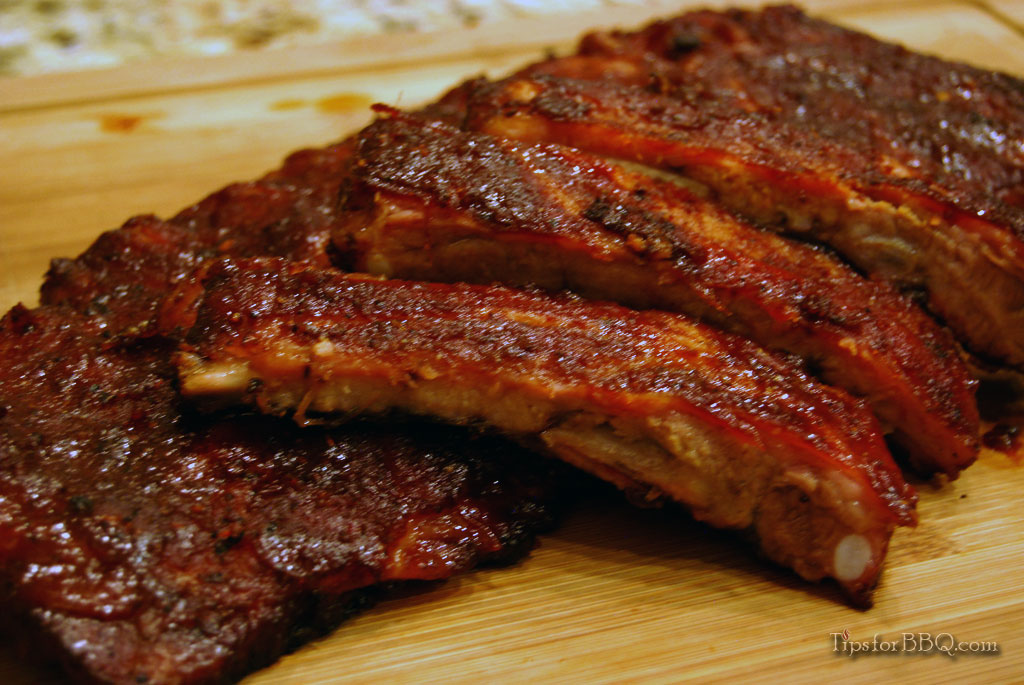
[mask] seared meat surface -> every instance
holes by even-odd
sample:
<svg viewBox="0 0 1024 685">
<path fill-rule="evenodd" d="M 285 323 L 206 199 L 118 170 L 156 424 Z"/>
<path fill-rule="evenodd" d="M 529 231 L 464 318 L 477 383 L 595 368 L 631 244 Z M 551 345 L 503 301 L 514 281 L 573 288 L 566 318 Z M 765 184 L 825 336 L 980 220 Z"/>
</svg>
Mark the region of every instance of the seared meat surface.
<svg viewBox="0 0 1024 685">
<path fill-rule="evenodd" d="M 210 420 L 181 412 L 170 363 L 171 343 L 158 338 L 112 341 L 102 334 L 107 323 L 52 307 L 30 311 L 17 307 L 0 322 L 0 532 L 0 585 L 6 622 L 84 681 L 131 683 L 229 682 L 329 629 L 370 598 L 361 591 L 385 581 L 445 578 L 480 562 L 512 560 L 528 550 L 534 529 L 549 524 L 550 467 L 497 439 L 474 438 L 460 431 L 424 426 L 403 430 L 354 425 L 339 430 L 299 429 L 291 423 L 260 418 Z"/>
<path fill-rule="evenodd" d="M 585 38 L 577 55 L 535 64 L 503 83 L 466 86 L 467 125 L 496 135 L 566 144 L 679 172 L 710 186 L 722 203 L 760 223 L 829 244 L 864 271 L 925 292 L 930 306 L 975 354 L 1024 369 L 1024 86 L 1015 78 L 925 56 L 807 17 L 791 7 L 772 7 L 761 11 L 695 12 L 657 23 L 635 33 L 597 33 Z"/>
<path fill-rule="evenodd" d="M 536 530 L 550 525 L 555 489 L 562 478 L 550 461 L 538 459 L 505 442 L 429 425 L 386 426 L 355 424 L 335 429 L 299 429 L 291 422 L 263 418 L 207 419 L 182 409 L 170 361 L 174 342 L 151 334 L 153 313 L 172 285 L 209 257 L 224 254 L 267 254 L 327 262 L 326 250 L 346 146 L 293 154 L 282 169 L 256 183 L 232 185 L 168 221 L 142 216 L 102 236 L 77 260 L 55 260 L 42 294 L 48 304 L 34 311 L 14 308 L 0 328 L 0 559 L 0 597 L 7 620 L 34 650 L 62 663 L 76 679 L 93 682 L 229 682 L 326 631 L 373 598 L 377 586 L 395 581 L 445 578 L 483 562 L 510 562 L 527 553 Z"/>
<path fill-rule="evenodd" d="M 612 300 L 633 307 L 682 312 L 749 337 L 765 346 L 801 355 L 819 369 L 824 379 L 867 399 L 881 420 L 891 426 L 920 470 L 955 475 L 974 460 L 977 449 L 978 419 L 970 376 L 950 336 L 924 313 L 885 284 L 865 279 L 821 251 L 751 227 L 686 189 L 612 166 L 591 155 L 551 145 L 531 146 L 485 135 L 461 132 L 446 125 L 392 112 L 360 133 L 336 240 L 339 252 L 358 270 L 399 278 L 538 286 L 554 291 L 569 289 L 591 298 Z"/>
<path fill-rule="evenodd" d="M 493 286 L 453 285 L 381 280 L 268 259 L 216 262 L 180 286 L 164 305 L 160 328 L 184 335 L 179 367 L 182 394 L 211 406 L 244 402 L 274 414 L 293 412 L 299 421 L 324 413 L 377 414 L 395 409 L 461 423 L 481 421 L 651 500 L 663 494 L 688 506 L 697 518 L 721 527 L 751 530 L 768 556 L 810 578 L 835 577 L 856 602 L 869 600 L 894 525 L 913 523 L 915 497 L 888 454 L 871 413 L 845 393 L 813 382 L 793 363 L 744 340 L 677 316 Z"/>
<path fill-rule="evenodd" d="M 321 149 L 300 151 L 289 156 L 282 167 L 258 181 L 230 185 L 166 221 L 153 216 L 135 217 L 116 230 L 103 234 L 77 259 L 54 259 L 41 291 L 42 304 L 64 304 L 87 314 L 103 315 L 110 330 L 117 331 L 149 322 L 156 304 L 166 295 L 169 284 L 182 278 L 206 260 L 218 256 L 277 256 L 327 264 L 331 229 L 336 220 L 337 196 L 351 152 L 351 144 L 344 142 Z"/>
</svg>

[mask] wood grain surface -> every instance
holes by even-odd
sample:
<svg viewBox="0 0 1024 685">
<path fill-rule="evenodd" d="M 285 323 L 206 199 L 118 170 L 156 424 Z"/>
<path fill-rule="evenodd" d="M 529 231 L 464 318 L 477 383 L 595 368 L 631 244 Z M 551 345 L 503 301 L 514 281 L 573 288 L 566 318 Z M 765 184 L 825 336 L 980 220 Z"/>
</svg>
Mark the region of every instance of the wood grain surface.
<svg viewBox="0 0 1024 685">
<path fill-rule="evenodd" d="M 987 452 L 954 483 L 921 483 L 920 527 L 896 533 L 874 609 L 864 612 L 846 607 L 833 587 L 808 584 L 760 560 L 737 539 L 693 523 L 679 510 L 644 511 L 631 508 L 612 493 L 590 497 L 522 563 L 513 568 L 484 570 L 389 599 L 316 642 L 247 679 L 249 683 L 406 682 L 647 682 L 709 681 L 846 682 L 1024 682 L 1024 588 L 1019 570 L 1024 553 L 1024 525 L 1018 500 L 1024 488 L 1024 467 L 1003 453 Z M 369 121 L 368 104 L 378 100 L 403 106 L 424 102 L 464 78 L 484 72 L 498 75 L 539 56 L 547 48 L 565 49 L 588 25 L 631 25 L 688 4 L 666 2 L 650 9 L 550 19 L 412 39 L 396 37 L 209 63 L 150 64 L 97 73 L 0 80 L 0 306 L 33 302 L 50 256 L 75 256 L 99 234 L 137 213 L 170 214 L 229 182 L 258 177 L 295 148 L 330 143 Z M 1024 76 L 1024 2 L 860 2 L 826 0 L 803 3 L 817 14 L 924 51 Z M 921 632 L 999 643 L 998 655 L 870 654 L 854 658 L 835 652 L 831 634 L 845 630 L 857 641 Z M 0 684 L 59 682 L 60 675 L 46 666 L 23 664 L 0 646 Z"/>
</svg>

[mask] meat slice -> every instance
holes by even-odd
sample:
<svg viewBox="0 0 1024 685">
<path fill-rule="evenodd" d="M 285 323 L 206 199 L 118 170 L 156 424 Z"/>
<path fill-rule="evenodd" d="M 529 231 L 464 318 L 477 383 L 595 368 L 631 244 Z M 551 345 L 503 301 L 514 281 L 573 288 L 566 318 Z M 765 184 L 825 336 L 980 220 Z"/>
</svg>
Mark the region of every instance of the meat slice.
<svg viewBox="0 0 1024 685">
<path fill-rule="evenodd" d="M 170 360 L 173 344 L 161 338 L 109 340 L 104 321 L 49 306 L 31 311 L 17 306 L 0 323 L 0 567 L 2 619 L 35 650 L 63 663 L 77 679 L 90 682 L 151 683 L 230 682 L 327 630 L 372 599 L 373 586 L 400 580 L 445 578 L 480 562 L 514 561 L 529 549 L 534 531 L 549 524 L 556 479 L 550 465 L 502 441 L 429 425 L 298 429 L 293 422 L 254 417 L 212 421 L 180 410 Z"/>
<path fill-rule="evenodd" d="M 748 226 L 687 189 L 615 167 L 591 155 L 550 145 L 531 146 L 485 135 L 461 132 L 442 124 L 393 113 L 364 130 L 359 138 L 335 243 L 350 267 L 386 276 L 421 280 L 538 285 L 549 290 L 569 289 L 591 298 L 612 300 L 633 307 L 683 312 L 748 337 L 769 348 L 795 353 L 810 361 L 825 380 L 866 398 L 877 415 L 894 430 L 920 471 L 955 475 L 976 458 L 978 423 L 972 381 L 949 334 L 886 284 L 865 279 L 821 251 Z"/>
<path fill-rule="evenodd" d="M 744 340 L 672 314 L 634 311 L 615 305 L 499 287 L 381 280 L 270 260 L 216 262 L 180 287 L 164 305 L 161 328 L 183 332 L 185 345 L 178 361 L 182 394 L 210 407 L 244 402 L 276 415 L 292 411 L 300 422 L 324 413 L 371 414 L 400 410 L 457 423 L 482 422 L 581 467 L 647 500 L 665 495 L 688 506 L 696 517 L 718 527 L 750 530 L 768 556 L 810 579 L 834 576 L 856 602 L 868 602 L 894 525 L 914 523 L 914 495 L 888 454 L 872 415 L 845 393 L 813 382 L 793 363 Z"/>
<path fill-rule="evenodd" d="M 469 126 L 499 135 L 566 144 L 683 173 L 711 187 L 721 202 L 758 222 L 829 244 L 862 270 L 907 287 L 925 290 L 930 306 L 974 353 L 1022 369 L 1024 358 L 1024 83 L 1009 76 L 928 57 L 807 17 L 791 7 L 773 7 L 760 11 L 696 12 L 653 24 L 639 33 L 598 33 L 585 38 L 578 55 L 535 65 L 506 81 L 480 88 L 466 98 Z"/>
</svg>

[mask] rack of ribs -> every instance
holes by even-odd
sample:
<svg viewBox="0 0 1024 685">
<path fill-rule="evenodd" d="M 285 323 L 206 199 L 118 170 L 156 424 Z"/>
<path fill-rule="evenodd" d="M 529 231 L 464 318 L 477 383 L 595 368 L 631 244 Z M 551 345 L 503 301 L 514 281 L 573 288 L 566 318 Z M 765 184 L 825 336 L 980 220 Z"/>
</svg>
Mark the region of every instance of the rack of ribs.
<svg viewBox="0 0 1024 685">
<path fill-rule="evenodd" d="M 834 578 L 856 604 L 868 605 L 894 528 L 915 523 L 915 498 L 886 449 L 880 430 L 891 429 L 918 469 L 955 476 L 975 458 L 978 420 L 970 381 L 952 338 L 893 289 L 917 290 L 978 361 L 1024 371 L 1024 87 L 1014 78 L 933 59 L 776 7 L 760 11 L 694 12 L 637 31 L 591 33 L 575 55 L 538 62 L 501 81 L 472 80 L 413 116 L 391 111 L 358 136 L 323 149 L 301 151 L 259 181 L 231 185 L 168 220 L 138 216 L 73 260 L 54 260 L 36 310 L 15 307 L 0 327 L 0 593 L 5 621 L 83 680 L 205 682 L 235 679 L 334 625 L 395 581 L 444 578 L 481 562 L 519 559 L 551 517 L 564 472 L 502 439 L 406 417 L 405 428 L 345 418 L 396 411 L 457 423 L 482 424 L 612 482 L 641 501 L 677 500 L 706 522 L 753 535 L 766 556 L 809 579 Z M 203 405 L 230 405 L 298 418 L 198 413 L 182 396 Z M 333 265 L 428 281 L 471 281 L 477 285 L 384 280 L 332 270 Z M 761 231 L 762 226 L 827 245 L 867 277 L 818 248 Z"/>
<path fill-rule="evenodd" d="M 1024 370 L 1024 85 L 1013 77 L 929 57 L 808 17 L 792 7 L 770 7 L 760 11 L 695 12 L 655 23 L 635 33 L 606 32 L 587 35 L 576 55 L 539 63 L 500 83 L 471 83 L 460 96 L 467 127 L 531 142 L 556 142 L 684 174 L 712 189 L 718 201 L 758 223 L 827 244 L 865 272 L 924 293 L 931 308 L 975 355 Z"/>
<path fill-rule="evenodd" d="M 610 300 L 633 307 L 681 312 L 748 337 L 766 347 L 796 354 L 808 360 L 826 381 L 867 399 L 874 411 L 908 449 L 915 466 L 927 473 L 938 471 L 954 476 L 974 460 L 977 450 L 978 419 L 972 381 L 951 337 L 923 312 L 885 284 L 863 278 L 822 251 L 749 226 L 685 188 L 611 165 L 593 155 L 555 145 L 533 145 L 455 129 L 443 123 L 383 110 L 385 115 L 358 136 L 335 242 L 343 261 L 361 271 L 407 279 L 536 285 L 554 291 L 569 289 L 590 298 Z"/>
<path fill-rule="evenodd" d="M 178 360 L 181 394 L 209 408 L 243 403 L 273 414 L 292 412 L 300 423 L 329 414 L 378 414 L 396 410 L 457 423 L 483 423 L 597 475 L 645 500 L 668 497 L 686 505 L 695 517 L 716 526 L 750 531 L 768 557 L 808 578 L 835 577 L 855 603 L 868 603 L 894 526 L 913 523 L 915 496 L 890 458 L 873 416 L 847 393 L 813 382 L 793 361 L 771 353 L 746 340 L 670 313 L 633 311 L 617 305 L 494 286 L 388 281 L 272 259 L 214 262 L 181 284 L 163 306 L 160 327 L 184 340 Z"/>
<path fill-rule="evenodd" d="M 368 426 L 301 430 L 289 422 L 262 419 L 207 420 L 181 412 L 170 362 L 171 342 L 155 338 L 114 341 L 103 335 L 107 322 L 49 306 L 31 311 L 18 307 L 0 322 L 0 529 L 0 576 L 5 620 L 39 652 L 63 664 L 80 680 L 92 682 L 226 682 L 274 661 L 279 655 L 326 631 L 372 598 L 373 585 L 400 580 L 444 578 L 483 561 L 513 560 L 529 549 L 533 530 L 549 523 L 550 468 L 504 442 L 425 425 L 404 431 Z"/>
<path fill-rule="evenodd" d="M 0 321 L 0 591 L 4 625 L 35 654 L 63 665 L 76 680 L 91 682 L 229 682 L 332 628 L 396 581 L 443 579 L 480 563 L 509 563 L 529 552 L 535 532 L 549 526 L 565 476 L 551 460 L 538 459 L 505 441 L 433 425 L 379 426 L 355 423 L 344 427 L 299 429 L 292 422 L 250 417 L 207 419 L 183 409 L 170 359 L 176 342 L 153 334 L 148 321 L 171 285 L 211 255 L 272 254 L 323 260 L 344 150 L 336 147 L 294 154 L 281 170 L 256 183 L 231 185 L 168 222 L 144 216 L 104 235 L 76 260 L 56 260 L 43 291 L 48 304 L 31 311 L 18 306 Z"/>
</svg>

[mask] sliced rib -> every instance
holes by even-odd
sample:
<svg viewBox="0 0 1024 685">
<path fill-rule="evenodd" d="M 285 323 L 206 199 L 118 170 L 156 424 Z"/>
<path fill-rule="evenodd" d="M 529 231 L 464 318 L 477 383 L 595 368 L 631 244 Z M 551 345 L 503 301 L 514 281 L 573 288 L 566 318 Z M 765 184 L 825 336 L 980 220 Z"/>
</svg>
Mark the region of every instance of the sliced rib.
<svg viewBox="0 0 1024 685">
<path fill-rule="evenodd" d="M 300 421 L 323 413 L 376 414 L 396 409 L 463 424 L 481 421 L 651 500 L 664 494 L 688 506 L 696 517 L 717 526 L 752 531 L 769 557 L 811 579 L 834 576 L 855 601 L 866 602 L 878 575 L 893 526 L 914 522 L 914 496 L 890 458 L 871 413 L 845 393 L 813 382 L 793 363 L 736 336 L 713 330 L 680 316 L 498 287 L 380 280 L 271 260 L 214 263 L 178 289 L 163 307 L 162 328 L 185 331 L 179 370 L 182 394 L 210 406 L 245 402 L 276 415 L 292 410 Z"/>
<path fill-rule="evenodd" d="M 149 322 L 170 286 L 209 257 L 224 254 L 275 254 L 327 262 L 326 251 L 346 149 L 343 145 L 295 153 L 280 170 L 257 182 L 230 186 L 168 221 L 142 216 L 102 236 L 76 260 L 55 260 L 42 295 L 51 304 L 32 311 L 15 307 L 0 324 L 0 583 L 3 616 L 29 650 L 65 667 L 76 679 L 91 682 L 230 682 L 327 631 L 394 581 L 445 578 L 483 562 L 511 562 L 528 553 L 535 532 L 548 526 L 564 473 L 505 442 L 427 425 L 350 425 L 343 428 L 299 430 L 292 422 L 250 418 L 207 420 L 181 409 L 170 360 L 174 342 L 152 334 Z"/>
<path fill-rule="evenodd" d="M 1024 85 L 1016 78 L 924 56 L 805 16 L 793 8 L 772 7 L 762 11 L 696 12 L 657 23 L 635 34 L 601 33 L 585 38 L 579 55 L 533 65 L 514 78 L 467 94 L 469 125 L 498 135 L 566 144 L 679 172 L 710 186 L 720 201 L 760 223 L 825 242 L 863 270 L 907 287 L 925 289 L 930 306 L 974 353 L 1024 369 Z"/>
<path fill-rule="evenodd" d="M 180 411 L 170 360 L 172 343 L 156 338 L 115 342 L 104 336 L 105 322 L 48 306 L 31 312 L 18 307 L 0 321 L 0 569 L 4 619 L 38 653 L 60 663 L 82 682 L 167 683 L 230 682 L 329 629 L 370 600 L 372 587 L 389 581 L 444 578 L 484 561 L 514 560 L 529 549 L 533 531 L 550 523 L 551 468 L 509 444 L 425 425 L 407 433 L 396 426 L 300 430 L 291 422 L 255 418 L 209 421 Z"/>
<path fill-rule="evenodd" d="M 335 244 L 350 266 L 377 274 L 408 279 L 537 285 L 549 290 L 570 289 L 591 298 L 612 300 L 629 306 L 682 312 L 749 337 L 766 347 L 798 354 L 818 368 L 823 379 L 865 398 L 905 446 L 919 470 L 955 475 L 974 460 L 977 450 L 978 419 L 971 379 L 950 336 L 914 305 L 883 283 L 866 280 L 822 251 L 753 228 L 684 188 L 621 169 L 580 151 L 552 146 L 530 146 L 505 139 L 457 131 L 443 124 L 394 113 L 365 129 L 359 138 Z"/>
</svg>

